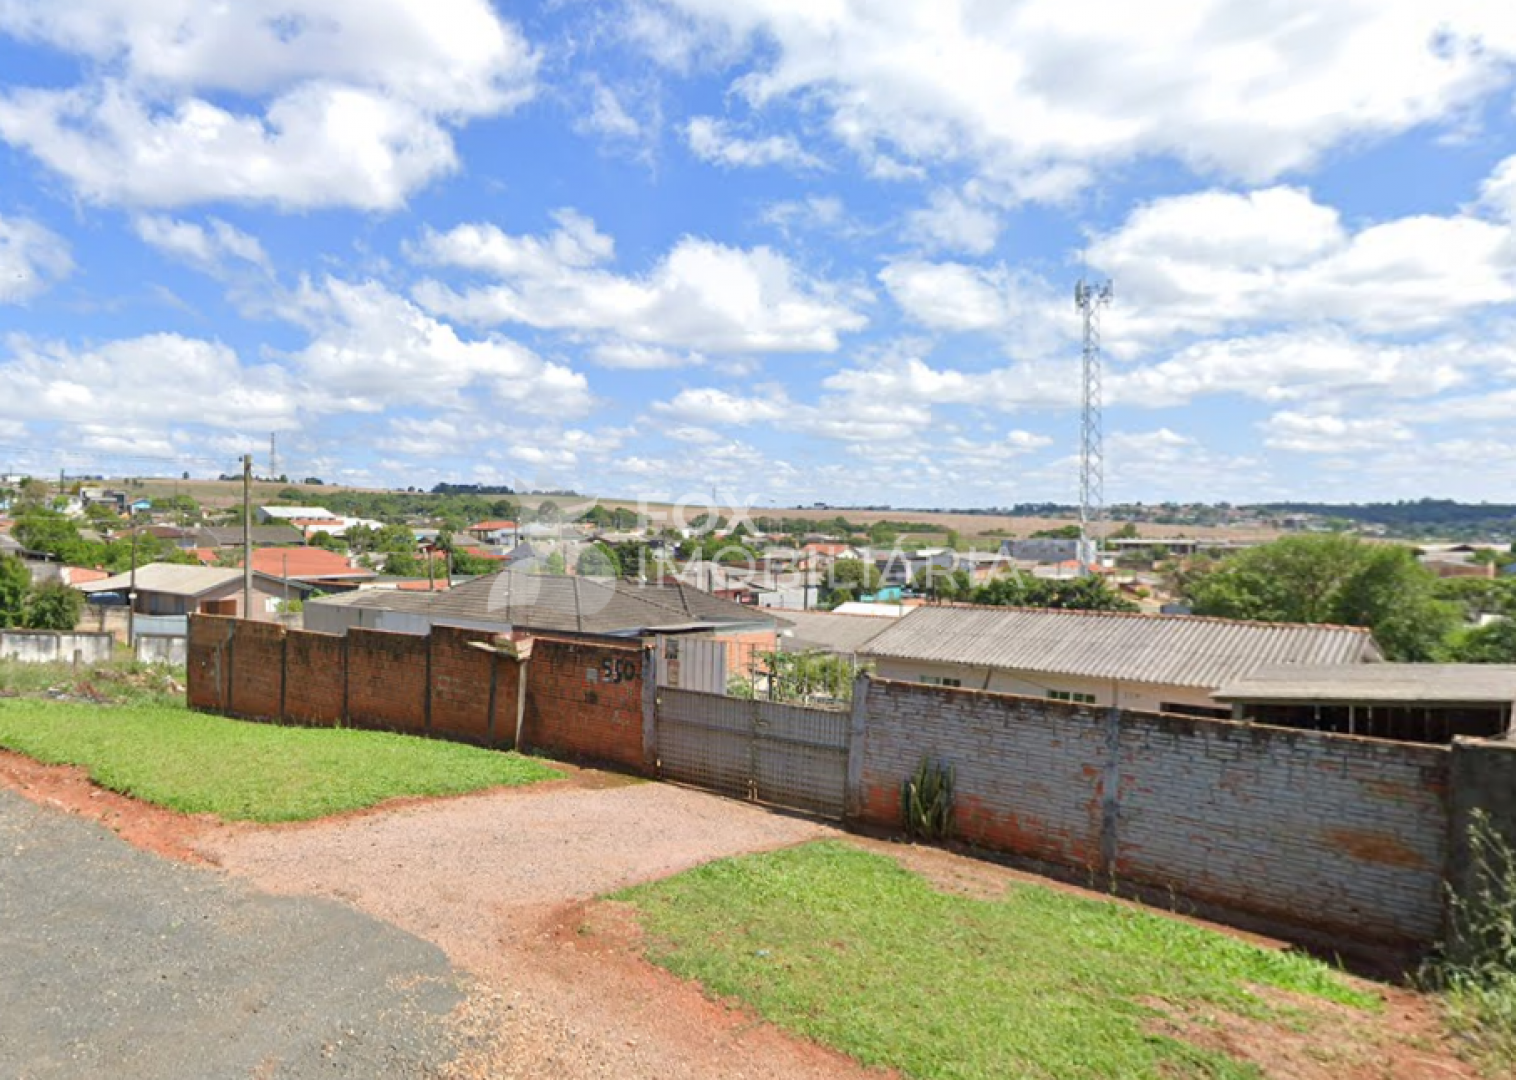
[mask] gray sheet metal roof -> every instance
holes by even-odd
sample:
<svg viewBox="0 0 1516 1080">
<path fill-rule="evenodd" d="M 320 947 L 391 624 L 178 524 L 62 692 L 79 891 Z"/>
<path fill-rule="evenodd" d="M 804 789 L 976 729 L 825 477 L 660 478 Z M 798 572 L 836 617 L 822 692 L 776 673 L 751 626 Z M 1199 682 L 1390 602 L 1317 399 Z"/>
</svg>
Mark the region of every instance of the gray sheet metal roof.
<svg viewBox="0 0 1516 1080">
<path fill-rule="evenodd" d="M 783 617 L 793 626 L 793 635 L 786 638 L 783 646 L 786 651 L 820 650 L 846 656 L 854 654 L 889 626 L 884 620 L 872 617 L 816 611 L 802 611 L 786 610 Z"/>
<path fill-rule="evenodd" d="M 1259 623 L 1199 617 L 963 606 L 916 608 L 866 644 L 860 655 L 1135 682 L 1214 689 L 1266 665 L 1284 663 L 1349 664 L 1382 658 L 1368 631 L 1359 628 L 1294 624 Z"/>
<path fill-rule="evenodd" d="M 1270 665 L 1224 685 L 1212 695 L 1218 700 L 1255 703 L 1474 704 L 1511 704 L 1516 701 L 1516 664 L 1416 664 L 1382 663 L 1350 666 L 1312 665 Z"/>
<path fill-rule="evenodd" d="M 770 613 L 727 601 L 689 587 L 646 585 L 618 580 L 531 574 L 503 570 L 437 593 L 390 590 L 364 590 L 344 596 L 320 598 L 317 603 L 423 613 L 438 621 L 492 622 L 535 630 L 609 634 L 661 628 L 689 629 L 694 625 L 708 626 L 775 621 Z"/>
<path fill-rule="evenodd" d="M 152 563 L 137 567 L 135 579 L 135 590 L 139 593 L 148 592 L 190 597 L 197 596 L 242 579 L 243 570 L 163 563 Z M 132 588 L 132 574 L 122 573 L 105 579 L 80 584 L 77 588 L 84 593 L 121 592 Z"/>
</svg>

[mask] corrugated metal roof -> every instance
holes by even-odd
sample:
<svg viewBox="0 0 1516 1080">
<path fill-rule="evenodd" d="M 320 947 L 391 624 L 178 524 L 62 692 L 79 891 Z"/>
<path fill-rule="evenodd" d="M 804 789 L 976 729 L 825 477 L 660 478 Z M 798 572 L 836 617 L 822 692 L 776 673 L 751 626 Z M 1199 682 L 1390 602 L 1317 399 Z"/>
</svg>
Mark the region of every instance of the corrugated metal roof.
<svg viewBox="0 0 1516 1080">
<path fill-rule="evenodd" d="M 1516 701 L 1516 664 L 1417 664 L 1381 663 L 1348 667 L 1323 665 L 1283 665 L 1264 668 L 1224 685 L 1212 695 L 1218 700 L 1263 703 L 1319 703 L 1510 704 Z"/>
<path fill-rule="evenodd" d="M 913 611 L 866 644 L 862 655 L 1167 685 L 1214 689 L 1270 664 L 1347 664 L 1382 658 L 1369 632 L 1359 628 L 1296 624 L 1259 623 L 1199 617 L 1010 608 L 924 606 Z"/>
<path fill-rule="evenodd" d="M 842 655 L 854 654 L 886 628 L 886 624 L 877 618 L 828 612 L 785 610 L 784 617 L 793 627 L 793 635 L 786 637 L 783 648 L 787 651 L 817 649 Z"/>
<path fill-rule="evenodd" d="M 149 592 L 181 596 L 197 596 L 234 581 L 240 581 L 243 575 L 242 570 L 164 563 L 151 563 L 136 568 L 135 589 L 138 593 Z M 90 593 L 125 591 L 133 587 L 131 573 L 123 573 L 101 580 L 83 583 L 77 586 L 80 591 Z"/>
<path fill-rule="evenodd" d="M 311 602 L 424 613 L 439 621 L 495 622 L 524 628 L 585 633 L 623 633 L 650 628 L 687 627 L 692 623 L 727 624 L 774 621 L 771 613 L 731 602 L 685 586 L 647 585 L 624 581 L 500 571 L 434 594 L 371 589 Z"/>
</svg>

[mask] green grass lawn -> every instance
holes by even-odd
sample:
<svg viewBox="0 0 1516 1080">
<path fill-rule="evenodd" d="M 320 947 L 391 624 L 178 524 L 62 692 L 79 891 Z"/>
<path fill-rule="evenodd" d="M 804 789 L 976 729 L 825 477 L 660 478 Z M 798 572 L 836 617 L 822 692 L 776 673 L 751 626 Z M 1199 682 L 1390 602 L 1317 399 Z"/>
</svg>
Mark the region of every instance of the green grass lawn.
<svg viewBox="0 0 1516 1080">
<path fill-rule="evenodd" d="M 397 796 L 458 794 L 494 786 L 524 784 L 560 776 L 560 772 L 521 755 L 408 736 L 355 730 L 288 727 L 233 720 L 164 705 L 100 706 L 17 698 L 0 700 L 0 745 L 49 764 L 83 765 L 96 783 L 115 791 L 182 812 L 214 814 L 226 819 L 265 822 L 304 820 L 369 806 Z"/>
<path fill-rule="evenodd" d="M 1013 886 L 1003 899 L 983 900 L 942 893 L 892 860 L 839 842 L 819 842 L 775 853 L 716 862 L 663 881 L 617 893 L 638 908 L 651 960 L 721 996 L 736 998 L 773 1022 L 872 1064 L 922 1078 L 1256 1077 L 1250 1066 L 1148 1030 L 1163 1011 L 1190 1016 L 1221 1011 L 1293 1024 L 1307 1023 L 1307 1010 L 1268 1003 L 1249 988 L 1275 987 L 1370 1010 L 1379 1004 L 1321 963 L 1296 954 L 1265 950 L 1200 927 L 1121 904 L 1092 900 L 1036 885 Z"/>
</svg>

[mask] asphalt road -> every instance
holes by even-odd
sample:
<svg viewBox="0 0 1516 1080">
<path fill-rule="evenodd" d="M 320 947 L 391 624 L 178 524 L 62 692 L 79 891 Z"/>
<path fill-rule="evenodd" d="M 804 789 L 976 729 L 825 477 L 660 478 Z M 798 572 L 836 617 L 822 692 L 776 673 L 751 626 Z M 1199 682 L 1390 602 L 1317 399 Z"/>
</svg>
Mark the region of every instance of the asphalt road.
<svg viewBox="0 0 1516 1080">
<path fill-rule="evenodd" d="M 445 1017 L 461 999 L 467 983 L 437 947 L 331 900 L 270 896 L 218 872 L 174 863 L 132 848 L 102 827 L 0 790 L 0 1077 L 30 1080 L 109 1078 L 113 1080 L 277 1080 L 428 1077 L 451 1056 Z"/>
</svg>

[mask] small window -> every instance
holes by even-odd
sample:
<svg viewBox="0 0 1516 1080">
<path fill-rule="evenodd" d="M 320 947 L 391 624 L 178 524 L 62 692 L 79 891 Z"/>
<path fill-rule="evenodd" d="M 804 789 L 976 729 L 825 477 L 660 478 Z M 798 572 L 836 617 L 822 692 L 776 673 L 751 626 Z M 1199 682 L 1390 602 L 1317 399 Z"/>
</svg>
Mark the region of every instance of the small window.
<svg viewBox="0 0 1516 1080">
<path fill-rule="evenodd" d="M 1096 700 L 1095 696 L 1091 694 L 1056 690 L 1048 690 L 1047 695 L 1049 700 L 1078 704 L 1094 704 Z"/>
<path fill-rule="evenodd" d="M 962 682 L 959 678 L 924 675 L 920 680 L 923 684 L 953 688 L 958 688 L 962 686 Z"/>
</svg>

